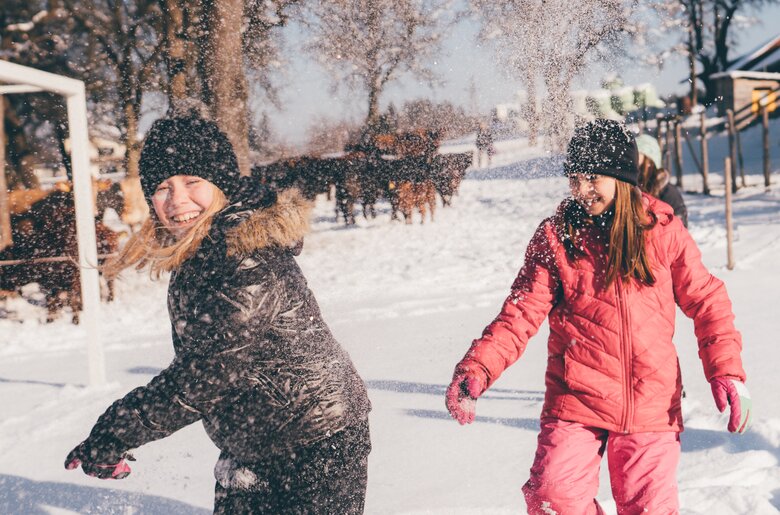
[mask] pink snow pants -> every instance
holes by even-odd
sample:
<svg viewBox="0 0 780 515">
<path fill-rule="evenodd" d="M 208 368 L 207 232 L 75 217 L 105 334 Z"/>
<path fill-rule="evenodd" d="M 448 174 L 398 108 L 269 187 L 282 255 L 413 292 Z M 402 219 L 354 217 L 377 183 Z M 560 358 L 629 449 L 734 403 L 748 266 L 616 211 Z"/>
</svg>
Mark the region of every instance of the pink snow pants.
<svg viewBox="0 0 780 515">
<path fill-rule="evenodd" d="M 616 502 L 618 515 L 648 514 L 657 515 L 677 514 L 680 510 L 677 495 L 676 470 L 681 452 L 679 432 L 654 432 L 623 434 L 551 418 L 541 420 L 541 431 L 538 438 L 538 446 L 530 478 L 523 488 L 529 515 L 600 515 L 604 513 L 595 498 L 598 492 L 600 462 L 606 448 L 613 497 Z"/>
</svg>

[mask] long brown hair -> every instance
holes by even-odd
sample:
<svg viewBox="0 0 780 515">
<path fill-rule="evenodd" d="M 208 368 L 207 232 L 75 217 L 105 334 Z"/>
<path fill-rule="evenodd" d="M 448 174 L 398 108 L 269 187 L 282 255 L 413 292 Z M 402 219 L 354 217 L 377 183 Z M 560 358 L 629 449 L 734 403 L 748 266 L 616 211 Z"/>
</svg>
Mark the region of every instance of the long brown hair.
<svg viewBox="0 0 780 515">
<path fill-rule="evenodd" d="M 655 225 L 656 221 L 653 215 L 645 210 L 640 189 L 623 181 L 617 181 L 615 201 L 612 209 L 613 213 L 609 225 L 609 238 L 607 258 L 605 288 L 609 287 L 617 278 L 626 283 L 632 278 L 646 285 L 654 285 L 656 280 L 652 272 L 651 260 L 647 248 L 647 231 Z M 576 201 L 572 199 L 564 208 L 561 228 L 563 245 L 570 257 L 575 258 L 584 255 L 580 239 L 580 229 L 594 222 Z"/>
<path fill-rule="evenodd" d="M 143 224 L 139 231 L 132 236 L 124 246 L 117 257 L 107 262 L 103 267 L 103 273 L 108 278 L 116 277 L 121 271 L 134 265 L 137 271 L 149 266 L 151 276 L 156 279 L 164 272 L 168 272 L 180 266 L 183 262 L 194 254 L 211 227 L 213 216 L 225 207 L 227 200 L 223 192 L 212 184 L 214 191 L 213 199 L 209 207 L 204 211 L 202 219 L 196 222 L 182 237 L 178 239 L 162 225 L 153 209 L 150 210 L 150 215 Z"/>
</svg>

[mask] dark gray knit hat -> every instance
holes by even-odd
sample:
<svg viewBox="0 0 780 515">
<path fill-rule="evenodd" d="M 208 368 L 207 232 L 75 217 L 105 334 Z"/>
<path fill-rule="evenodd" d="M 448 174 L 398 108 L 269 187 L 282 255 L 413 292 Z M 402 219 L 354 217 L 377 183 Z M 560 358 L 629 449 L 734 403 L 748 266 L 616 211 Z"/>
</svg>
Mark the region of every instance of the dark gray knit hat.
<svg viewBox="0 0 780 515">
<path fill-rule="evenodd" d="M 229 199 L 238 191 L 240 183 L 238 163 L 232 146 L 227 137 L 214 122 L 202 119 L 193 113 L 186 116 L 163 118 L 155 121 L 146 136 L 139 163 L 141 184 L 145 197 L 150 199 L 159 184 L 168 178 L 177 175 L 197 176 L 208 180 L 221 189 Z"/>
<path fill-rule="evenodd" d="M 569 142 L 564 169 L 566 175 L 577 173 L 607 175 L 636 186 L 638 177 L 638 154 L 636 140 L 631 131 L 622 123 L 613 120 L 603 119 L 597 119 L 575 129 L 574 135 Z"/>
</svg>

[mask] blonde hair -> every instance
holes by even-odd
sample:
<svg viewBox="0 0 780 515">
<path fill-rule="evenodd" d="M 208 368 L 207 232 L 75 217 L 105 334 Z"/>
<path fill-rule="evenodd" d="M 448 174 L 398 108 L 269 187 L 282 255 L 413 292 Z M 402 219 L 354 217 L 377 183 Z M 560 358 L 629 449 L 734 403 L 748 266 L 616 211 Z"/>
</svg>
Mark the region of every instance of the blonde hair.
<svg viewBox="0 0 780 515">
<path fill-rule="evenodd" d="M 642 198 L 642 194 L 639 188 L 623 181 L 617 180 L 616 185 L 616 194 L 613 208 L 614 212 L 609 229 L 609 240 L 607 260 L 605 288 L 609 287 L 617 278 L 626 283 L 632 278 L 651 287 L 656 281 L 652 271 L 651 258 L 647 249 L 647 231 L 657 223 L 655 217 L 645 209 Z M 584 255 L 579 236 L 579 230 L 592 220 L 575 200 L 571 199 L 564 209 L 560 227 L 564 247 L 571 258 Z"/>
<path fill-rule="evenodd" d="M 203 240 L 209 232 L 214 215 L 223 209 L 227 204 L 227 200 L 223 192 L 217 187 L 212 185 L 214 192 L 212 202 L 204 212 L 202 218 L 195 223 L 184 235 L 177 239 L 171 232 L 162 225 L 156 215 L 154 209 L 150 209 L 150 215 L 139 230 L 128 241 L 121 250 L 117 257 L 107 262 L 103 267 L 103 273 L 108 278 L 114 278 L 123 270 L 135 265 L 137 271 L 149 266 L 151 278 L 158 279 L 163 272 L 169 272 L 177 268 L 187 259 L 193 256 Z"/>
</svg>

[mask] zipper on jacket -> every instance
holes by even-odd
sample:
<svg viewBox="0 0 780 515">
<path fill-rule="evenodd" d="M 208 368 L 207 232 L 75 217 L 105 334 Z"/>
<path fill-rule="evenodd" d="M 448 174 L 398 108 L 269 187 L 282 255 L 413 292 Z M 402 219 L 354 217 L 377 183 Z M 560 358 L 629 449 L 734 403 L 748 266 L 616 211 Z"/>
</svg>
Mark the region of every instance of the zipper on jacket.
<svg viewBox="0 0 780 515">
<path fill-rule="evenodd" d="M 620 320 L 621 327 L 620 340 L 621 360 L 624 368 L 624 396 L 622 420 L 620 426 L 623 433 L 629 433 L 629 422 L 632 417 L 633 407 L 632 382 L 631 349 L 627 307 L 623 293 L 622 282 L 621 278 L 616 278 L 616 289 Z"/>
</svg>

